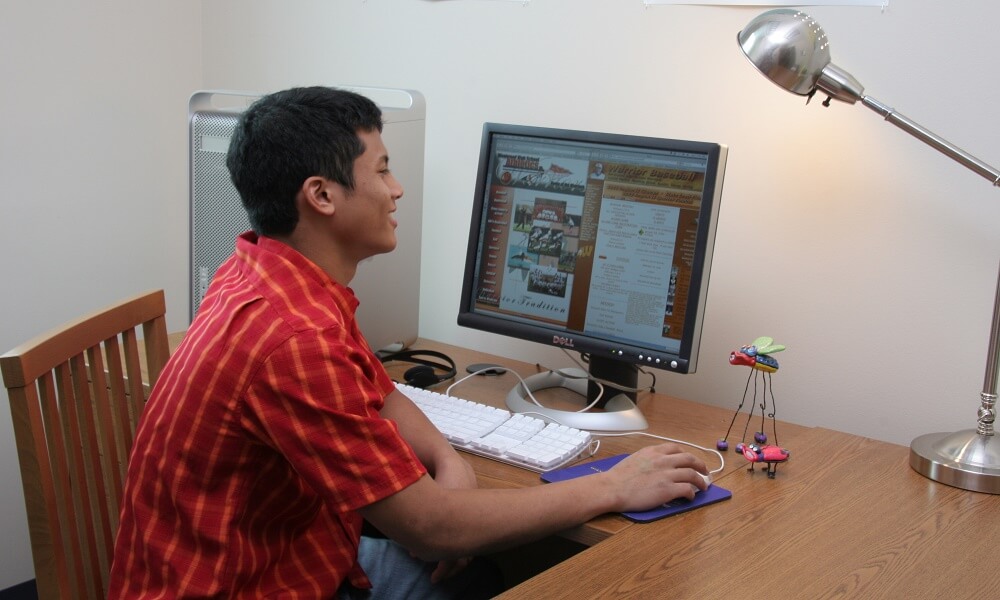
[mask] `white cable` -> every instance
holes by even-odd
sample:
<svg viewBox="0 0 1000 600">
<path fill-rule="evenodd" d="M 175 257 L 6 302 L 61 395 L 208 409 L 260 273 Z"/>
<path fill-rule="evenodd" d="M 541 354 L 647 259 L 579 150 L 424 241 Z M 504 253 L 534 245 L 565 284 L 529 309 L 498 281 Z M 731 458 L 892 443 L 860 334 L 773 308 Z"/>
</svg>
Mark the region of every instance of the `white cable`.
<svg viewBox="0 0 1000 600">
<path fill-rule="evenodd" d="M 720 467 L 715 470 L 711 470 L 710 474 L 714 474 L 722 471 L 725 467 L 725 460 L 723 455 L 716 449 L 704 447 L 694 443 L 640 431 L 616 433 L 596 433 L 592 432 L 592 435 L 606 437 L 620 437 L 632 435 L 638 435 L 650 437 L 666 441 L 680 444 L 695 448 L 702 451 L 715 454 L 718 458 L 720 462 Z"/>
<path fill-rule="evenodd" d="M 724 456 L 716 449 L 704 447 L 694 443 L 640 431 L 618 433 L 599 433 L 591 432 L 592 436 L 611 437 L 621 437 L 633 435 L 644 436 L 680 444 L 706 452 L 715 454 L 719 460 L 721 466 L 717 469 L 709 472 L 713 475 L 724 470 L 725 464 Z M 450 395 L 453 388 L 471 377 L 494 370 L 498 367 L 491 366 L 471 373 L 452 383 L 445 391 L 445 395 Z M 512 373 L 520 382 L 530 399 L 537 405 L 544 408 L 533 395 L 522 377 L 513 370 L 504 368 L 506 372 Z M 563 425 L 560 421 L 550 415 L 529 411 L 521 413 L 527 415 L 535 415 L 544 419 Z M 583 412 L 593 407 L 597 403 L 596 399 L 591 404 L 577 412 Z M 568 378 L 580 378 L 577 376 L 563 373 L 557 370 L 555 372 Z M 600 444 L 598 439 L 597 444 L 593 449 L 590 456 L 595 455 Z M 596 382 L 601 388 L 601 392 L 598 396 L 598 401 L 604 392 L 603 384 Z"/>
<path fill-rule="evenodd" d="M 495 371 L 497 367 L 491 366 L 476 371 L 469 374 L 455 381 L 446 388 L 443 395 L 450 396 L 451 394 L 451 390 L 456 386 L 470 378 L 478 375 L 492 371 Z M 509 371 L 508 369 L 504 368 L 505 371 Z"/>
<path fill-rule="evenodd" d="M 598 378 L 590 374 L 587 365 L 582 362 L 575 356 L 565 348 L 560 348 L 567 357 L 579 367 L 582 371 L 587 372 L 586 378 L 596 384 L 613 388 L 613 389 L 629 393 L 638 393 L 646 391 L 653 391 L 653 386 L 635 387 L 624 386 L 614 382 Z M 551 371 L 555 371 L 562 374 L 560 371 L 547 368 L 537 363 L 538 367 Z M 647 373 L 642 369 L 641 365 L 637 365 L 638 372 L 643 373 Z M 564 375 L 569 378 L 573 378 L 572 376 Z"/>
<path fill-rule="evenodd" d="M 590 431 L 591 435 L 595 437 L 621 437 L 634 435 L 650 437 L 666 441 L 680 444 L 706 452 L 715 454 L 718 458 L 720 462 L 720 468 L 708 472 L 713 475 L 724 470 L 725 466 L 725 461 L 724 457 L 718 450 L 701 446 L 694 443 L 640 431 L 613 433 L 596 432 Z M 561 425 L 557 418 L 544 414 L 527 411 L 521 414 L 530 415 L 534 415 Z"/>
<path fill-rule="evenodd" d="M 568 379 L 589 379 L 595 382 L 599 389 L 599 393 L 595 399 L 587 405 L 574 412 L 585 412 L 596 406 L 603 397 L 605 389 L 603 384 L 599 381 L 595 380 L 589 376 L 582 376 L 576 375 L 559 370 L 549 370 Z M 455 381 L 445 389 L 444 395 L 450 395 L 453 388 L 471 377 L 496 370 L 498 367 L 494 366 L 490 366 L 471 373 Z M 516 372 L 510 369 L 503 367 L 499 367 L 512 374 L 519 380 L 520 384 L 524 389 L 528 398 L 536 405 L 542 408 L 546 408 L 536 398 L 523 378 Z"/>
</svg>

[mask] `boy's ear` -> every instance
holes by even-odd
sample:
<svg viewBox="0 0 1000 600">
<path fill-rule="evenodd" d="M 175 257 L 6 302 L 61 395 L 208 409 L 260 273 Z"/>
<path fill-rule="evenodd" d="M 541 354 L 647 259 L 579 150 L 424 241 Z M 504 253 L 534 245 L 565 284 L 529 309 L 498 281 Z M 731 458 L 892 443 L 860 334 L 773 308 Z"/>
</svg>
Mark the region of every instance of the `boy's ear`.
<svg viewBox="0 0 1000 600">
<path fill-rule="evenodd" d="M 313 176 L 305 180 L 300 190 L 300 194 L 303 204 L 303 209 L 308 209 L 324 215 L 331 215 L 335 210 L 337 195 L 342 194 L 341 185 L 319 176 Z"/>
</svg>

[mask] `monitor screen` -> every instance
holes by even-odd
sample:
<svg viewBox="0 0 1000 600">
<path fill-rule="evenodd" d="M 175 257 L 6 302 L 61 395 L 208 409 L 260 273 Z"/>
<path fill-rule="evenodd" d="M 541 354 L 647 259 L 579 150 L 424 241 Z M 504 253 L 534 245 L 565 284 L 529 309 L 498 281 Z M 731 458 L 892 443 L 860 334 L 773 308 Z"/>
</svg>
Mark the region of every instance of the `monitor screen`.
<svg viewBox="0 0 1000 600">
<path fill-rule="evenodd" d="M 634 401 L 638 367 L 650 367 L 688 374 L 696 368 L 727 149 L 723 144 L 489 123 L 484 126 L 458 324 L 580 352 L 587 359 L 591 376 L 620 388 Z"/>
</svg>

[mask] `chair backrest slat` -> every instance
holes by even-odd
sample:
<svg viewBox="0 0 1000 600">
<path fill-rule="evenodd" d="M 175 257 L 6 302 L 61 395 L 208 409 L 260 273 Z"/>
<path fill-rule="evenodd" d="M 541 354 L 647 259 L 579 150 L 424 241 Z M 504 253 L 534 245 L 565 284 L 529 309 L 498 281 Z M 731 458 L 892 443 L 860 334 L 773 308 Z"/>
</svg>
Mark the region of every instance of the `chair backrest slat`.
<svg viewBox="0 0 1000 600">
<path fill-rule="evenodd" d="M 121 347 L 117 336 L 105 340 L 104 346 L 106 354 L 108 377 L 107 395 L 102 406 L 102 424 L 108 460 L 114 468 L 109 468 L 111 479 L 111 490 L 114 495 L 115 504 L 120 505 L 122 488 L 127 465 L 128 455 L 131 448 L 133 435 L 131 423 L 130 409 L 124 386 L 125 373 L 122 363 Z M 117 518 L 115 518 L 115 530 L 117 527 Z"/>
<path fill-rule="evenodd" d="M 106 597 L 127 461 L 142 408 L 169 355 L 163 291 L 159 290 L 136 296 L 82 318 L 36 338 L 0 356 L 0 368 L 9 396 L 28 518 L 39 598 L 101 598 Z"/>
<path fill-rule="evenodd" d="M 109 490 L 106 482 L 108 469 L 104 459 L 105 449 L 101 439 L 103 435 L 100 414 L 102 400 L 107 394 L 107 377 L 105 373 L 101 346 L 87 348 L 86 354 L 79 354 L 74 359 L 74 386 L 77 390 L 76 404 L 81 432 L 84 479 L 80 481 L 85 490 L 83 510 L 85 517 L 82 521 L 88 544 L 82 551 L 85 563 L 90 566 L 93 582 L 100 584 L 102 572 L 110 572 L 113 538 L 111 513 L 117 511 L 119 504 L 109 504 Z"/>
</svg>

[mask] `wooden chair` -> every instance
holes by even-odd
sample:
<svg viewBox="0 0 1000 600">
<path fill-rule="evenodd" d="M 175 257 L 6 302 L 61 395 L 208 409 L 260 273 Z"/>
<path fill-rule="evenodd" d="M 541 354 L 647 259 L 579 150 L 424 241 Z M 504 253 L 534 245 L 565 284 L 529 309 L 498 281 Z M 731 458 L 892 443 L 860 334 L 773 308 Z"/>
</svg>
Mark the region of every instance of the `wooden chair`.
<svg viewBox="0 0 1000 600">
<path fill-rule="evenodd" d="M 168 357 L 164 292 L 160 290 L 136 296 L 67 324 L 23 344 L 0 357 L 0 368 L 9 399 L 24 491 L 39 598 L 105 598 L 125 472 L 135 429 L 151 385 L 156 381 Z M 142 371 L 140 343 L 144 345 L 147 371 Z M 138 339 L 137 328 L 141 326 L 143 339 Z"/>
</svg>

